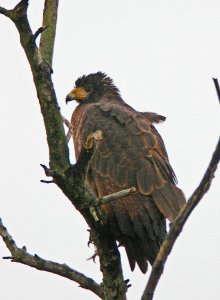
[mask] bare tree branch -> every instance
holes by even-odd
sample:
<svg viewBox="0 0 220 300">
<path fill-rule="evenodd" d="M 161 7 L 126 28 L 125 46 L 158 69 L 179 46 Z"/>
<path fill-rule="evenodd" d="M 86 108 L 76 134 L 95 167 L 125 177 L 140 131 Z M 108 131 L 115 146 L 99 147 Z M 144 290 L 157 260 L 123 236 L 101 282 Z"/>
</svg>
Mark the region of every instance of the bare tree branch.
<svg viewBox="0 0 220 300">
<path fill-rule="evenodd" d="M 101 286 L 90 278 L 79 272 L 71 268 L 65 264 L 61 264 L 40 258 L 38 255 L 32 255 L 27 252 L 26 247 L 19 248 L 16 244 L 12 237 L 4 226 L 0 218 L 0 235 L 3 239 L 5 243 L 11 254 L 11 257 L 4 257 L 4 259 L 11 259 L 12 262 L 15 262 L 30 266 L 39 270 L 45 271 L 56 274 L 76 282 L 79 283 L 80 287 L 87 289 L 95 293 L 98 297 L 102 299 L 103 295 Z"/>
<path fill-rule="evenodd" d="M 47 140 L 49 148 L 50 160 L 50 164 L 51 168 L 62 171 L 70 167 L 68 149 L 66 143 L 65 135 L 60 111 L 51 77 L 51 70 L 47 63 L 42 56 L 35 42 L 35 37 L 31 29 L 27 16 L 28 0 L 22 0 L 16 5 L 14 9 L 8 11 L 4 9 L 0 10 L 12 20 L 17 28 L 20 35 L 20 41 L 26 55 L 31 68 L 36 89 L 45 125 L 47 136 Z M 54 40 L 50 39 L 51 48 Z M 43 45 L 41 50 L 43 51 Z"/>
<path fill-rule="evenodd" d="M 69 152 L 66 141 L 63 122 L 52 81 L 51 75 L 51 71 L 41 54 L 35 42 L 34 35 L 31 30 L 27 16 L 27 12 L 28 0 L 23 0 L 9 13 L 1 10 L 10 17 L 16 26 L 20 35 L 20 41 L 29 62 L 31 68 L 36 89 L 44 121 L 46 131 L 49 150 L 50 165 L 49 169 L 54 181 L 73 204 L 77 210 L 79 210 L 91 229 L 91 238 L 97 248 L 100 261 L 100 266 L 103 276 L 103 281 L 104 299 L 110 300 L 122 300 L 126 299 L 126 293 L 127 287 L 123 277 L 120 256 L 115 239 L 110 233 L 108 227 L 100 222 L 96 222 L 90 211 L 89 204 L 96 199 L 86 187 L 83 180 L 85 171 L 87 170 L 93 150 L 84 148 L 83 154 L 80 161 L 74 166 L 70 164 L 69 157 Z M 52 2 L 48 1 L 47 5 Z M 43 34 L 47 31 L 46 29 Z"/>
<path fill-rule="evenodd" d="M 47 29 L 42 32 L 42 33 L 40 41 L 40 45 L 39 49 L 43 59 L 44 60 L 52 67 L 52 63 L 54 46 L 56 30 L 57 16 L 57 15 L 59 0 L 45 0 L 44 7 L 43 22 L 42 27 Z"/>
<path fill-rule="evenodd" d="M 142 297 L 142 300 L 149 300 L 153 299 L 154 292 L 161 276 L 163 272 L 165 263 L 173 247 L 176 240 L 181 232 L 186 221 L 192 212 L 193 210 L 203 197 L 210 187 L 211 184 L 220 159 L 220 138 L 214 152 L 211 160 L 202 180 L 197 188 L 194 192 L 173 223 L 167 236 L 162 245 L 155 261 L 152 268 L 151 274 L 150 276 Z"/>
</svg>

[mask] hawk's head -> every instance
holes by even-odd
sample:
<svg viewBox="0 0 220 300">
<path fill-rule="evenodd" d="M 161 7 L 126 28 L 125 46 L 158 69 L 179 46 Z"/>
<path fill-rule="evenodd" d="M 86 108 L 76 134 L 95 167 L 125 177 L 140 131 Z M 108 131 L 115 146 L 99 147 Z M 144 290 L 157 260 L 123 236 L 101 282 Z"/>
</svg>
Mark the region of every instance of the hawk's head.
<svg viewBox="0 0 220 300">
<path fill-rule="evenodd" d="M 101 72 L 96 72 L 98 73 L 93 73 L 88 75 L 84 75 L 76 80 L 74 89 L 67 95 L 66 99 L 66 103 L 70 101 L 75 100 L 81 104 L 84 103 L 98 102 L 105 93 L 110 92 L 119 95 L 119 91 L 118 89 L 113 83 L 112 79 L 108 77 L 105 73 Z"/>
</svg>

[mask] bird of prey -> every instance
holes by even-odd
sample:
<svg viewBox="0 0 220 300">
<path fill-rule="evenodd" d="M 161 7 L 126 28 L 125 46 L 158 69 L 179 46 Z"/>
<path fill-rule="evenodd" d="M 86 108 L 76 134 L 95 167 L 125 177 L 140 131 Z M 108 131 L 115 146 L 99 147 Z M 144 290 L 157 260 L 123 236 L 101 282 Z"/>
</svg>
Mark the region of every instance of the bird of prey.
<svg viewBox="0 0 220 300">
<path fill-rule="evenodd" d="M 100 130 L 104 133 L 102 138 L 93 157 L 86 181 L 88 187 L 98 198 L 128 188 L 135 187 L 137 192 L 123 198 L 112 201 L 102 206 L 104 218 L 111 234 L 125 248 L 131 269 L 133 272 L 136 262 L 143 273 L 147 272 L 148 260 L 152 266 L 160 247 L 166 235 L 166 218 L 172 223 L 185 203 L 185 198 L 182 192 L 176 185 L 176 178 L 173 170 L 169 162 L 167 153 L 162 139 L 153 124 L 164 121 L 165 117 L 152 113 L 137 111 L 123 101 L 119 91 L 111 79 L 103 71 L 88 75 L 84 75 L 76 80 L 74 89 L 66 96 L 66 102 L 76 100 L 78 105 L 73 113 L 71 121 L 76 159 L 77 160 L 83 145 L 90 134 Z"/>
</svg>

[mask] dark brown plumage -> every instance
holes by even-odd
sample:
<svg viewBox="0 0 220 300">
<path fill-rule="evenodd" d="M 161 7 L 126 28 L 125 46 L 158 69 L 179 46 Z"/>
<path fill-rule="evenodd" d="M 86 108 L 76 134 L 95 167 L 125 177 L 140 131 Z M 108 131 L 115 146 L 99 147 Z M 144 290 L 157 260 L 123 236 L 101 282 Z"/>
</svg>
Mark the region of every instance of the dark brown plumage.
<svg viewBox="0 0 220 300">
<path fill-rule="evenodd" d="M 110 202 L 102 207 L 110 232 L 119 243 L 125 247 L 130 265 L 133 271 L 136 262 L 144 274 L 147 269 L 147 261 L 153 263 L 166 234 L 166 225 L 165 218 L 172 222 L 175 218 L 185 203 L 185 199 L 181 190 L 176 187 L 176 177 L 170 165 L 163 141 L 153 124 L 166 120 L 163 116 L 152 113 L 137 112 L 123 101 L 118 90 L 110 78 L 101 72 L 86 76 L 83 76 L 76 81 L 74 90 L 69 93 L 66 100 L 77 100 L 79 104 L 73 113 L 72 120 L 76 159 L 78 159 L 82 146 L 89 134 L 101 129 L 103 133 L 103 139 L 100 143 L 91 164 L 86 183 L 97 197 L 106 195 L 135 186 L 138 192 L 127 197 Z"/>
</svg>

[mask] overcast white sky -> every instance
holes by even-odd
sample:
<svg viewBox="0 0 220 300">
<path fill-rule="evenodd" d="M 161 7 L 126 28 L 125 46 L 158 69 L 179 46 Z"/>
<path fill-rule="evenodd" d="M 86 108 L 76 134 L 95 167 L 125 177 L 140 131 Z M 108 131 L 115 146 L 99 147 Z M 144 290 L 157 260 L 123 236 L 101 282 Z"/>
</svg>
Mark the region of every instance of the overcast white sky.
<svg viewBox="0 0 220 300">
<path fill-rule="evenodd" d="M 220 4 L 218 0 L 152 1 L 148 0 L 126 1 L 82 0 L 84 1 L 60 1 L 59 14 L 54 59 L 54 72 L 53 79 L 63 115 L 69 119 L 75 106 L 72 103 L 66 107 L 65 96 L 79 76 L 100 70 L 105 72 L 114 79 L 116 85 L 120 88 L 123 98 L 137 110 L 156 112 L 167 116 L 167 121 L 157 127 L 163 137 L 169 154 L 170 160 L 179 180 L 179 184 L 188 198 L 200 182 L 217 142 L 219 134 L 219 104 L 211 77 L 220 78 Z M 0 216 L 19 246 L 26 245 L 29 253 L 35 253 L 44 258 L 67 264 L 100 282 L 99 264 L 85 260 L 93 254 L 93 248 L 87 248 L 88 235 L 87 227 L 83 219 L 61 192 L 55 185 L 45 185 L 39 182 L 45 177 L 39 163 L 48 164 L 48 152 L 43 124 L 30 70 L 24 54 L 19 44 L 19 38 L 14 25 L 5 16 L 0 16 L 0 96 L 1 100 L 0 119 L 1 138 L 0 157 L 1 170 L 0 175 Z M 219 280 L 220 276 L 220 173 L 218 169 L 210 191 L 191 216 L 175 246 L 157 290 L 154 300 L 194 300 L 218 300 L 220 292 Z M 76 283 L 67 280 L 58 276 L 6 261 L 0 260 L 0 291 L 1 299 L 8 300 L 20 299 L 24 300 L 97 299 L 95 295 L 78 287 Z M 145 286 L 148 275 L 142 275 L 138 269 L 131 273 L 124 252 L 122 251 L 125 278 L 130 278 L 132 286 L 129 290 L 128 299 L 139 299 Z M 30 0 L 29 17 L 34 32 L 40 27 L 43 1 Z M 0 0 L 0 5 L 11 9 L 16 5 L 17 1 Z M 8 251 L 0 239 L 0 257 L 8 255 Z"/>
</svg>

